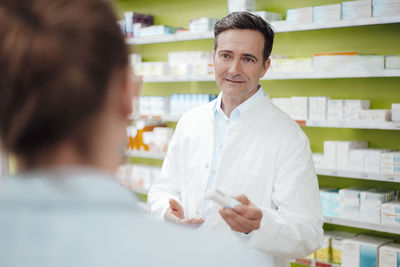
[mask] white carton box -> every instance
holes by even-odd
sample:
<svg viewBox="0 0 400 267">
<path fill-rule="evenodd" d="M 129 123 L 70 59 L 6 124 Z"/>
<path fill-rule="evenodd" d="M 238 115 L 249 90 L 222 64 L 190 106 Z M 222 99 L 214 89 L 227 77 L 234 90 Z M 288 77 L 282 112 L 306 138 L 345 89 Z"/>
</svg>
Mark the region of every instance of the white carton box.
<svg viewBox="0 0 400 267">
<path fill-rule="evenodd" d="M 350 1 L 342 2 L 342 19 L 346 20 L 347 19 L 353 19 L 368 18 L 372 16 L 372 6 L 371 1 L 361 0 L 359 1 Z"/>
<path fill-rule="evenodd" d="M 341 189 L 339 191 L 339 217 L 344 218 L 346 218 L 354 220 L 360 220 L 360 196 L 361 192 L 371 190 L 371 188 L 363 186 L 355 186 L 353 187 Z"/>
<path fill-rule="evenodd" d="M 313 67 L 315 71 L 322 72 L 352 73 L 356 72 L 365 73 L 374 73 L 378 71 L 382 71 L 384 68 L 384 56 L 378 55 L 318 55 L 313 57 Z"/>
<path fill-rule="evenodd" d="M 344 102 L 344 120 L 347 121 L 356 121 L 360 119 L 360 111 L 365 109 L 369 109 L 370 105 L 370 101 L 368 100 L 347 100 L 347 98 Z"/>
<path fill-rule="evenodd" d="M 332 263 L 336 264 L 341 265 L 342 261 L 343 247 L 343 240 L 352 238 L 356 236 L 356 234 L 354 233 L 335 231 L 333 231 L 331 239 L 331 259 Z"/>
<path fill-rule="evenodd" d="M 395 191 L 393 190 L 385 190 L 381 189 L 373 190 L 373 189 L 369 191 L 365 191 L 360 193 L 360 219 L 365 222 L 380 224 L 381 222 L 381 204 L 393 200 Z"/>
<path fill-rule="evenodd" d="M 385 57 L 385 69 L 400 69 L 400 55 L 388 55 L 386 56 Z"/>
<path fill-rule="evenodd" d="M 348 166 L 348 170 L 358 172 L 364 172 L 364 168 L 365 156 L 368 152 L 368 149 L 352 149 L 354 150 L 350 150 L 349 155 Z"/>
<path fill-rule="evenodd" d="M 308 101 L 308 97 L 291 97 L 291 117 L 295 120 L 307 120 L 308 116 L 308 108 L 309 106 Z"/>
<path fill-rule="evenodd" d="M 313 21 L 313 8 L 311 7 L 302 7 L 304 8 L 290 9 L 287 10 L 287 14 L 286 21 L 290 23 L 312 23 Z"/>
<path fill-rule="evenodd" d="M 344 119 L 344 100 L 340 99 L 328 99 L 327 116 L 327 120 L 332 121 L 343 121 Z"/>
<path fill-rule="evenodd" d="M 166 62 L 143 62 L 137 64 L 136 67 L 137 74 L 146 77 L 157 77 L 164 76 L 168 75 L 168 63 Z"/>
<path fill-rule="evenodd" d="M 318 121 L 321 120 L 326 120 L 327 110 L 327 102 L 329 98 L 330 97 L 323 96 L 319 96 L 321 97 L 309 97 L 309 119 Z"/>
<path fill-rule="evenodd" d="M 271 69 L 270 71 L 274 73 L 308 73 L 313 71 L 312 68 L 312 59 L 310 58 L 295 58 L 291 59 L 287 58 L 273 58 L 271 61 Z M 265 74 L 268 75 L 268 72 Z"/>
<path fill-rule="evenodd" d="M 385 5 L 400 4 L 400 0 L 372 0 L 373 5 Z"/>
<path fill-rule="evenodd" d="M 282 14 L 273 12 L 265 11 L 255 11 L 250 13 L 260 16 L 263 19 L 268 22 L 275 21 L 283 20 L 282 19 Z"/>
<path fill-rule="evenodd" d="M 343 170 L 347 170 L 348 169 L 349 155 L 351 150 L 354 149 L 358 149 L 367 148 L 368 146 L 368 141 L 338 141 L 337 144 L 336 157 L 337 169 Z"/>
<path fill-rule="evenodd" d="M 383 17 L 400 16 L 400 3 L 397 3 L 393 4 L 382 5 L 374 4 L 373 6 L 373 17 Z"/>
<path fill-rule="evenodd" d="M 379 267 L 396 267 L 400 266 L 400 244 L 390 243 L 380 247 L 379 252 Z"/>
<path fill-rule="evenodd" d="M 391 119 L 391 110 L 379 109 L 368 109 L 364 110 L 360 110 L 359 112 L 359 116 L 360 120 L 369 121 L 374 121 L 381 122 L 390 121 Z"/>
<path fill-rule="evenodd" d="M 382 204 L 381 209 L 381 224 L 386 225 L 393 225 L 400 226 L 400 203 L 397 199 L 396 201 L 393 201 Z"/>
<path fill-rule="evenodd" d="M 323 150 L 324 148 L 324 166 L 328 169 L 337 169 L 337 161 L 336 163 L 337 157 L 336 159 L 337 151 L 337 141 L 324 141 Z"/>
<path fill-rule="evenodd" d="M 391 175 L 400 176 L 400 152 L 398 151 L 394 151 L 392 152 L 386 152 L 381 155 L 381 173 L 385 175 Z"/>
<path fill-rule="evenodd" d="M 370 149 L 366 152 L 364 160 L 364 171 L 368 173 L 373 173 L 380 174 L 381 172 L 381 160 L 382 154 L 388 151 L 389 150 L 381 149 Z"/>
<path fill-rule="evenodd" d="M 379 248 L 383 245 L 393 241 L 393 240 L 375 237 L 369 236 L 360 235 L 349 239 L 344 239 L 343 244 L 342 267 L 359 267 L 378 266 L 379 260 Z"/>
<path fill-rule="evenodd" d="M 394 121 L 399 122 L 400 120 L 400 103 L 392 103 L 391 117 L 392 121 Z"/>
<path fill-rule="evenodd" d="M 382 204 L 381 209 L 381 214 L 384 215 L 389 215 L 400 216 L 400 201 L 398 200 L 394 201 L 393 201 Z"/>
<path fill-rule="evenodd" d="M 255 11 L 255 0 L 228 0 L 228 11 L 229 13 L 241 11 L 246 11 L 250 12 Z"/>
<path fill-rule="evenodd" d="M 325 216 L 338 217 L 339 215 L 339 196 L 338 189 L 336 188 L 328 188 L 320 187 L 320 194 L 321 204 L 324 217 Z"/>
<path fill-rule="evenodd" d="M 314 23 L 324 23 L 337 21 L 341 20 L 341 4 L 333 4 L 329 5 L 315 6 L 313 9 L 313 19 Z"/>
<path fill-rule="evenodd" d="M 400 216 L 398 215 L 392 215 L 384 214 L 382 215 L 381 216 L 381 224 L 384 225 L 396 226 L 400 226 Z"/>
<path fill-rule="evenodd" d="M 215 25 L 217 20 L 212 18 L 205 17 L 201 17 L 203 18 L 192 19 L 189 24 L 189 32 L 194 33 L 201 33 L 206 32 L 213 31 Z"/>
</svg>

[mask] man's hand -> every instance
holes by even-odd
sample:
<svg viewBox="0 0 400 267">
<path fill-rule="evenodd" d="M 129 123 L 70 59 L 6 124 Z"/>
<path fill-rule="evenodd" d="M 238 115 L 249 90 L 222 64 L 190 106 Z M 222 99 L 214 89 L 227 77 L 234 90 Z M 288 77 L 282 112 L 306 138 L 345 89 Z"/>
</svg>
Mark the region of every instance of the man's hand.
<svg viewBox="0 0 400 267">
<path fill-rule="evenodd" d="M 198 227 L 204 222 L 204 218 L 185 218 L 184 216 L 184 212 L 182 206 L 175 200 L 171 198 L 169 201 L 170 206 L 165 213 L 164 216 L 165 219 L 172 222 L 184 224 L 189 225 L 196 227 Z"/>
<path fill-rule="evenodd" d="M 218 211 L 222 217 L 231 228 L 233 230 L 247 234 L 254 230 L 259 229 L 261 221 L 263 215 L 261 210 L 252 203 L 249 200 L 245 195 L 240 195 L 235 198 L 243 204 L 241 205 L 237 205 L 233 208 L 235 209 L 225 208 Z"/>
</svg>

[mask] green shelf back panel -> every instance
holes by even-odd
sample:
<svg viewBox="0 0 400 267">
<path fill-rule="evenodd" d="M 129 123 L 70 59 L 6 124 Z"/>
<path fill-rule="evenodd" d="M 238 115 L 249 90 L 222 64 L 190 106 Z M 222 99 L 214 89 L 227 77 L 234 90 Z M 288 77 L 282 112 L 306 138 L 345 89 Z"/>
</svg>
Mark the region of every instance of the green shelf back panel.
<svg viewBox="0 0 400 267">
<path fill-rule="evenodd" d="M 188 93 L 197 94 L 218 94 L 219 90 L 215 82 L 175 82 L 173 83 L 147 83 L 144 85 L 143 92 L 144 95 L 156 95 L 167 96 L 172 94 L 183 93 L 190 94 Z"/>
<path fill-rule="evenodd" d="M 400 22 L 395 24 L 363 26 L 282 33 L 277 33 L 272 54 L 294 57 L 312 57 L 314 53 L 323 52 L 333 52 L 356 51 L 363 54 L 375 54 L 379 55 L 400 54 Z M 313 96 L 328 96 L 334 99 L 370 99 L 372 109 L 391 109 L 391 103 L 400 103 L 400 76 L 389 78 L 358 78 L 274 80 L 260 81 L 263 87 L 270 97 Z M 113 2 L 121 19 L 124 11 L 132 11 L 151 14 L 155 15 L 155 24 L 162 24 L 177 27 L 188 27 L 191 18 L 206 17 L 221 18 L 227 14 L 227 0 L 205 0 L 201 1 L 187 0 L 118 0 Z M 370 148 L 391 148 L 400 149 L 400 131 L 389 130 L 348 129 L 301 127 L 309 138 L 312 152 L 323 152 L 323 140 L 368 140 Z M 141 53 L 144 61 L 167 61 L 169 52 L 178 51 L 213 51 L 213 39 L 200 40 L 131 46 L 131 52 Z M 219 90 L 214 82 L 178 82 L 174 83 L 145 83 L 143 95 L 159 95 L 166 96 L 176 93 L 200 93 L 217 94 Z M 343 1 L 331 0 L 302 0 L 298 1 L 284 0 L 256 0 L 256 10 L 266 10 L 281 13 L 285 19 L 287 9 L 328 4 L 340 3 Z M 366 185 L 379 187 L 400 189 L 400 183 L 383 182 L 325 176 L 319 176 L 319 185 L 342 188 L 355 185 Z M 324 229 L 334 229 L 393 238 L 400 243 L 400 235 L 389 234 L 355 228 L 326 224 Z M 135 158 L 129 158 L 128 162 L 155 165 L 161 165 L 163 160 L 158 160 Z M 167 126 L 174 127 L 177 123 L 169 122 Z M 291 266 L 303 266 L 298 263 Z M 144 195 L 140 199 L 145 200 Z"/>
<path fill-rule="evenodd" d="M 126 159 L 126 163 L 139 164 L 144 164 L 156 166 L 161 166 L 163 161 L 162 159 L 153 159 L 149 158 L 133 157 L 129 157 Z"/>
<path fill-rule="evenodd" d="M 296 263 L 291 263 L 291 265 L 289 266 L 294 267 L 303 267 L 308 265 L 306 265 Z"/>
</svg>

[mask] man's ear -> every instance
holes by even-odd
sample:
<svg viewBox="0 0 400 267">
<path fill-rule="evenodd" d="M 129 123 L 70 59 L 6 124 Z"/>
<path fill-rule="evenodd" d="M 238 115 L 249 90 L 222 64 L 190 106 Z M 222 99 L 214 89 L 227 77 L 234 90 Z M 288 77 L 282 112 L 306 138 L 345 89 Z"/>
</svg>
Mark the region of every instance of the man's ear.
<svg viewBox="0 0 400 267">
<path fill-rule="evenodd" d="M 264 76 L 269 68 L 271 63 L 271 59 L 269 57 L 268 59 L 265 64 L 264 63 L 263 69 L 260 75 L 260 78 L 264 77 Z"/>
</svg>

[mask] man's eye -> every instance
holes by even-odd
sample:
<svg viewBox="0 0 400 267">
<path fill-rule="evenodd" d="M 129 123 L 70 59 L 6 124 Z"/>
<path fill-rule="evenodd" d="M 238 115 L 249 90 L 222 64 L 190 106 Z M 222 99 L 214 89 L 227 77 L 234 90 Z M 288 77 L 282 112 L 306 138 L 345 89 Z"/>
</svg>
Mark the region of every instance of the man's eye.
<svg viewBox="0 0 400 267">
<path fill-rule="evenodd" d="M 249 62 L 254 62 L 254 59 L 249 57 L 248 57 L 244 59 L 246 60 L 244 61 Z"/>
<path fill-rule="evenodd" d="M 224 58 L 228 58 L 231 57 L 227 54 L 222 54 L 222 57 Z"/>
</svg>

